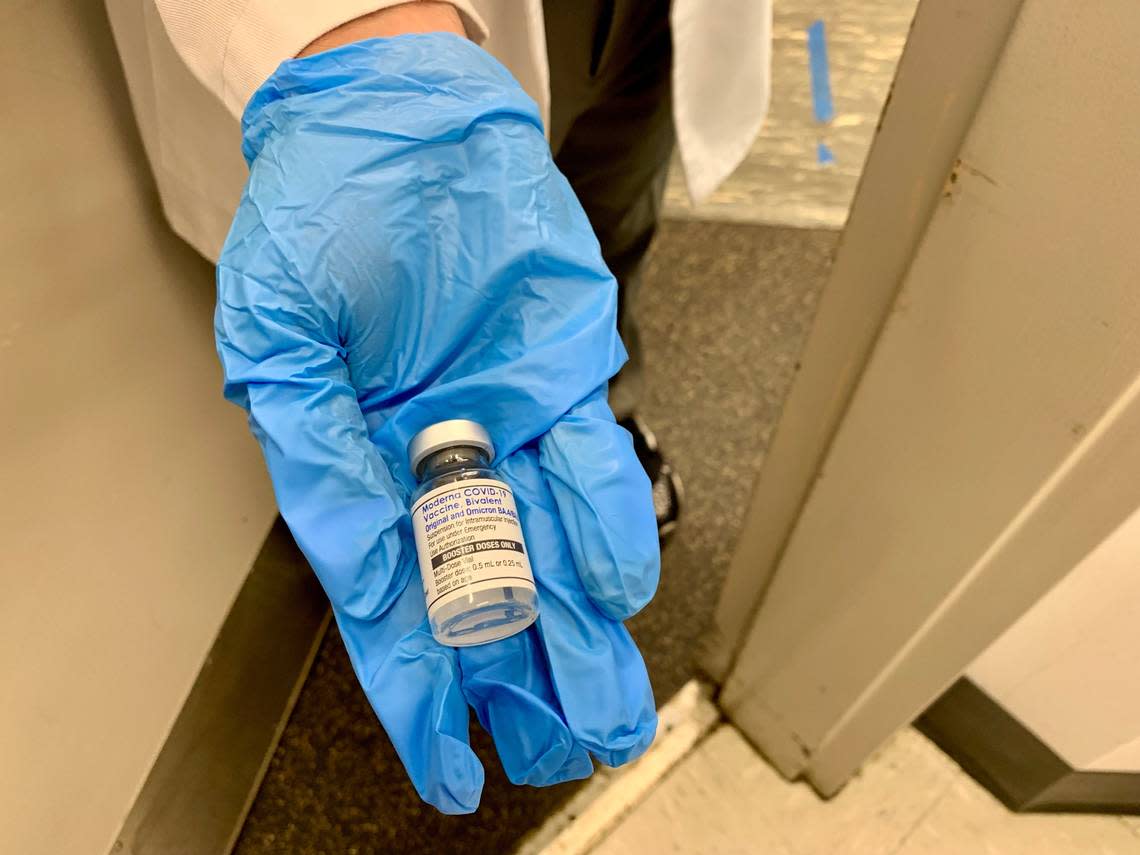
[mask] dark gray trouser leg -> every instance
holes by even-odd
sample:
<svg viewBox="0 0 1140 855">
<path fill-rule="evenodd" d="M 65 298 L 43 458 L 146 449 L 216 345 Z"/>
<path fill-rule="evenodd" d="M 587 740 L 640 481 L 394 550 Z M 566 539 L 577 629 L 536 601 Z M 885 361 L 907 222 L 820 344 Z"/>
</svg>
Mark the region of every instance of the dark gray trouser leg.
<svg viewBox="0 0 1140 855">
<path fill-rule="evenodd" d="M 604 259 L 619 282 L 618 328 L 631 358 L 610 387 L 610 404 L 619 419 L 629 415 L 638 403 L 643 383 L 641 357 L 634 308 L 642 263 L 657 228 L 668 165 L 674 143 L 671 104 L 671 41 L 668 18 L 669 0 L 544 0 L 552 98 L 551 143 L 557 165 L 570 181 L 599 239 Z"/>
</svg>

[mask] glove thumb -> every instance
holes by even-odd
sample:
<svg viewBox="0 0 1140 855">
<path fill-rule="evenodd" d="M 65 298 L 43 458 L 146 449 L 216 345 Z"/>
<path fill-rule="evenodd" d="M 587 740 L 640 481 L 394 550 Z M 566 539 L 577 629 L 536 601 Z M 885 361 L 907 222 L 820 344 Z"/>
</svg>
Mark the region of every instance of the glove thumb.
<svg viewBox="0 0 1140 855">
<path fill-rule="evenodd" d="M 615 422 L 601 388 L 565 414 L 539 442 L 539 462 L 557 506 L 575 565 L 587 595 L 604 614 L 615 620 L 628 619 L 648 603 L 656 590 L 661 562 L 650 481 L 637 458 L 629 434 Z"/>
</svg>

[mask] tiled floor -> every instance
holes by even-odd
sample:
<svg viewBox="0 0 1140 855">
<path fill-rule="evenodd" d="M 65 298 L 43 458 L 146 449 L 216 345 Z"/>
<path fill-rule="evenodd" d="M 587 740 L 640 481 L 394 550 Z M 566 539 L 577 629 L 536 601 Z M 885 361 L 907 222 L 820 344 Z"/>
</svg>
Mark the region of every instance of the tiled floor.
<svg viewBox="0 0 1140 855">
<path fill-rule="evenodd" d="M 767 121 L 744 163 L 706 202 L 695 207 L 689 203 L 680 174 L 674 169 L 667 191 L 667 210 L 670 216 L 806 227 L 838 228 L 843 226 L 918 0 L 776 0 L 773 12 L 772 93 Z M 806 28 L 815 20 L 824 21 L 835 118 L 824 127 L 814 120 L 806 41 Z M 816 144 L 825 141 L 835 155 L 835 163 L 819 164 Z"/>
<path fill-rule="evenodd" d="M 805 784 L 789 784 L 752 750 L 735 729 L 724 724 L 673 770 L 651 794 L 623 820 L 593 852 L 597 855 L 640 855 L 647 852 L 728 855 L 759 853 L 766 855 L 1100 855 L 1135 855 L 1140 852 L 1140 822 L 1133 818 L 1079 815 L 1017 815 L 1008 811 L 919 733 L 909 729 L 896 735 L 836 798 L 823 802 Z"/>
</svg>

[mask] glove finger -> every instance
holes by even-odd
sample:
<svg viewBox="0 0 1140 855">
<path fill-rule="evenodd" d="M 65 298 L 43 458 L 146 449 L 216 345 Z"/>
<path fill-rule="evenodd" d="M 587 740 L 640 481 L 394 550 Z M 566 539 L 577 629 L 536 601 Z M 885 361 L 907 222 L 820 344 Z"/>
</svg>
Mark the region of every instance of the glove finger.
<svg viewBox="0 0 1140 855">
<path fill-rule="evenodd" d="M 356 675 L 421 798 L 446 814 L 466 814 L 477 810 L 484 780 L 484 770 L 469 744 L 469 717 L 467 703 L 462 690 L 457 650 L 439 644 L 430 633 L 420 589 L 410 584 L 382 621 L 363 621 L 339 612 L 335 614 Z"/>
<path fill-rule="evenodd" d="M 378 450 L 370 440 L 331 317 L 313 305 L 315 299 L 283 272 L 291 268 L 258 223 L 249 224 L 240 211 L 226 246 L 248 244 L 241 252 L 253 269 L 237 272 L 222 261 L 218 267 L 218 305 L 214 321 L 219 353 L 224 368 L 227 396 L 247 409 L 252 430 L 262 446 L 280 510 L 336 609 L 361 620 L 382 614 L 406 585 L 407 573 L 396 579 L 401 562 L 401 525 L 406 525 L 405 503 Z"/>
<path fill-rule="evenodd" d="M 626 620 L 647 604 L 657 588 L 660 566 L 659 542 L 649 480 L 636 456 L 629 434 L 616 423 L 600 389 L 560 419 L 541 440 L 539 458 L 564 527 L 571 554 L 586 593 L 601 611 L 614 620 Z"/>
<path fill-rule="evenodd" d="M 641 655 L 624 625 L 601 613 L 585 592 L 574 563 L 556 502 L 539 466 L 535 451 L 524 448 L 504 461 L 500 469 L 513 485 L 538 589 L 539 616 L 536 625 L 549 670 L 550 680 L 571 734 L 601 762 L 614 767 L 638 757 L 651 744 L 656 730 L 656 711 L 648 677 Z"/>
<path fill-rule="evenodd" d="M 574 738 L 562 716 L 561 709 L 550 681 L 546 659 L 536 632 L 530 628 L 511 637 L 489 644 L 458 649 L 464 691 L 481 724 L 491 735 L 508 778 L 512 783 L 542 786 L 588 777 L 593 769 L 588 753 Z"/>
</svg>

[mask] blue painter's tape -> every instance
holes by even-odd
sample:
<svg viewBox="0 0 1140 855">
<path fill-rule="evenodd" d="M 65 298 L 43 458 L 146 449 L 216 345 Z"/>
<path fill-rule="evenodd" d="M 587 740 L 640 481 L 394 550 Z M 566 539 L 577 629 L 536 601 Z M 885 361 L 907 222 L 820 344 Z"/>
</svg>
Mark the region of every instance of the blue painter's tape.
<svg viewBox="0 0 1140 855">
<path fill-rule="evenodd" d="M 819 164 L 826 165 L 835 163 L 835 158 L 834 154 L 828 146 L 823 141 L 819 141 L 817 145 L 817 156 Z"/>
<path fill-rule="evenodd" d="M 807 28 L 807 40 L 814 116 L 817 122 L 824 123 L 830 122 L 834 117 L 834 112 L 829 75 L 829 68 L 824 24 L 823 20 L 816 20 Z"/>
</svg>

